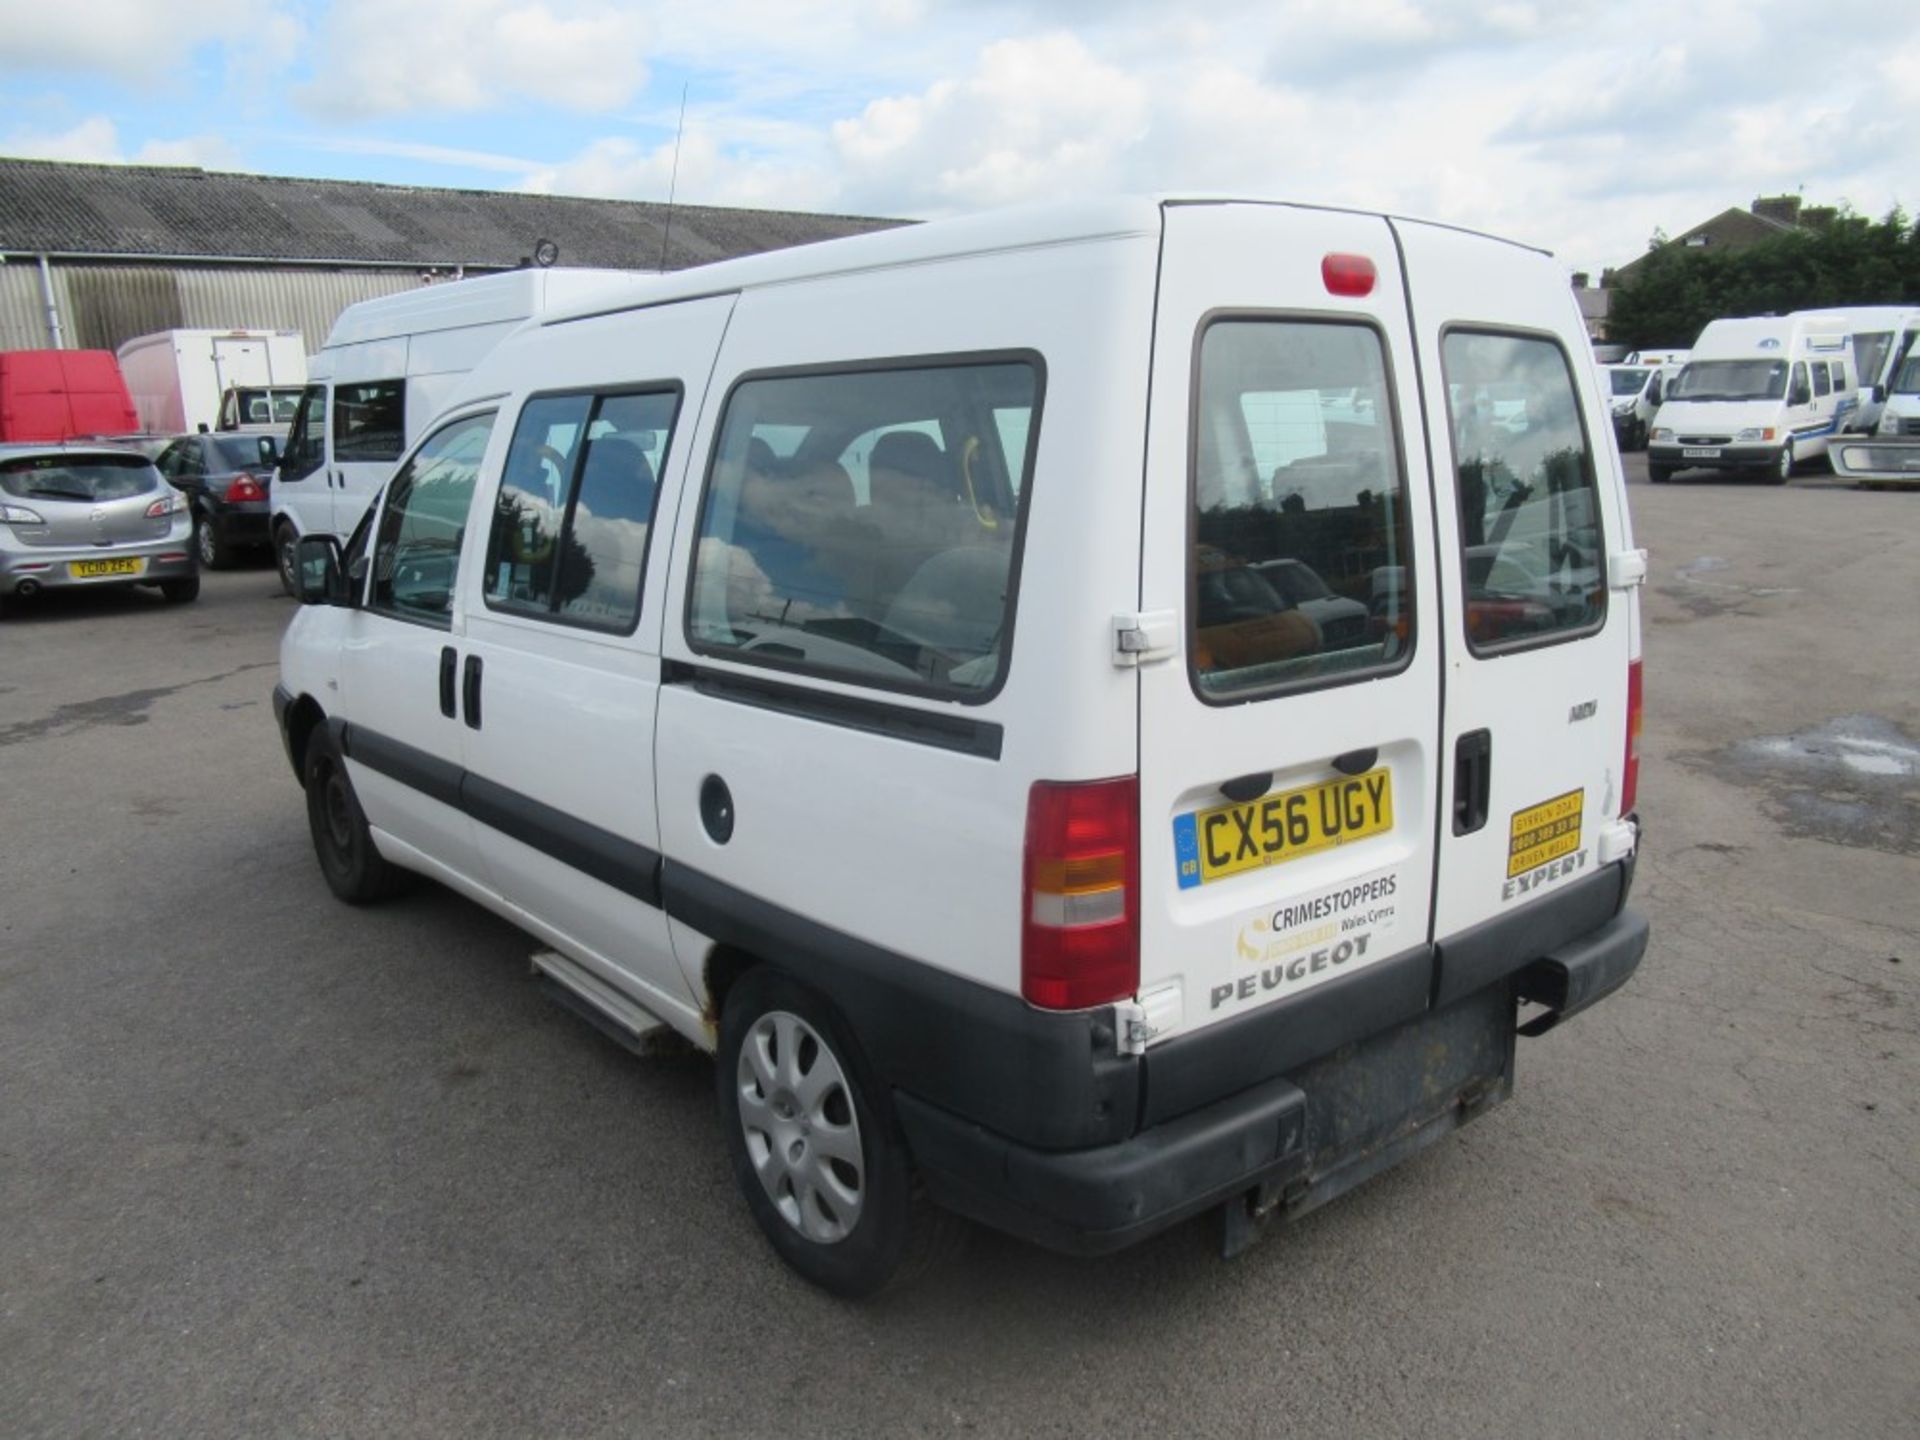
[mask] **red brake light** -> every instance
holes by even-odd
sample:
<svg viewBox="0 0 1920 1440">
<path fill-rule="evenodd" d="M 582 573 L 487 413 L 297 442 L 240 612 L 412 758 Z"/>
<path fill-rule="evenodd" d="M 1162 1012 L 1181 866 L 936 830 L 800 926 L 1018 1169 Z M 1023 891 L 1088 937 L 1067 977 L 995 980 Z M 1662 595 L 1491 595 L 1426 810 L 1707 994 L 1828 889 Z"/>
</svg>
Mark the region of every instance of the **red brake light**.
<svg viewBox="0 0 1920 1440">
<path fill-rule="evenodd" d="M 229 485 L 225 493 L 225 500 L 231 503 L 258 501 L 266 499 L 266 491 L 252 475 L 243 472 L 236 475 Z"/>
<path fill-rule="evenodd" d="M 1377 276 L 1376 267 L 1369 258 L 1357 254 L 1331 253 L 1323 257 L 1321 269 L 1326 290 L 1335 295 L 1359 298 L 1369 295 L 1374 287 Z"/>
<path fill-rule="evenodd" d="M 1131 996 L 1139 985 L 1139 805 L 1137 776 L 1082 783 L 1037 782 L 1030 790 L 1024 861 L 1022 946 L 1022 993 L 1030 1004 L 1054 1010 L 1083 1009 Z"/>
<path fill-rule="evenodd" d="M 1643 698 L 1642 661 L 1634 660 L 1628 664 L 1628 682 L 1626 741 L 1620 814 L 1624 816 L 1632 812 L 1636 804 L 1640 757 Z"/>
</svg>

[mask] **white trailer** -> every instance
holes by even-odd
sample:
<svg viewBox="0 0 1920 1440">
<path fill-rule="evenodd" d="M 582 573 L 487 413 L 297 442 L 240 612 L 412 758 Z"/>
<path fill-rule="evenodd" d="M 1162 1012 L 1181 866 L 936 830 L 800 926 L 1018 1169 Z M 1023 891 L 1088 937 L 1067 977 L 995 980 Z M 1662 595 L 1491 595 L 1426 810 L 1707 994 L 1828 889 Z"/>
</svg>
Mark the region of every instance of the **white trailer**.
<svg viewBox="0 0 1920 1440">
<path fill-rule="evenodd" d="M 116 353 L 143 429 L 161 433 L 183 433 L 204 430 L 285 430 L 308 375 L 304 337 L 296 330 L 236 329 L 173 329 L 130 339 Z"/>
</svg>

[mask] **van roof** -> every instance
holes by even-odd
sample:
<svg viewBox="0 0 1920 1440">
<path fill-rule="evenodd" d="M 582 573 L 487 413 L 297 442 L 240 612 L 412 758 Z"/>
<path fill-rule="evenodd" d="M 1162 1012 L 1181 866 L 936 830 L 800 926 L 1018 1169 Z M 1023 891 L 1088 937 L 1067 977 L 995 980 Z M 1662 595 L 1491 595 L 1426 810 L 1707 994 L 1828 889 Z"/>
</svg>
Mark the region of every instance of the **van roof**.
<svg viewBox="0 0 1920 1440">
<path fill-rule="evenodd" d="M 1844 325 L 1830 318 L 1801 314 L 1781 316 L 1724 318 L 1709 322 L 1695 342 L 1689 359 L 1698 361 L 1724 357 L 1764 355 L 1782 359 L 1790 352 L 1803 346 L 1817 350 L 1839 349 L 1848 338 Z"/>
<path fill-rule="evenodd" d="M 594 297 L 623 301 L 659 279 L 645 272 L 582 268 L 533 268 L 440 283 L 352 304 L 342 311 L 329 332 L 323 350 L 402 336 L 529 319 L 560 305 L 579 305 Z"/>
<path fill-rule="evenodd" d="M 1381 213 L 1262 197 L 1186 193 L 1122 196 L 1018 206 L 802 245 L 653 276 L 643 293 L 602 293 L 574 303 L 549 305 L 540 323 L 554 325 L 614 312 L 826 276 L 934 262 L 963 256 L 1085 242 L 1158 236 L 1164 205 L 1244 204 L 1361 214 Z M 1518 243 L 1462 230 L 1488 240 L 1544 254 Z"/>
</svg>

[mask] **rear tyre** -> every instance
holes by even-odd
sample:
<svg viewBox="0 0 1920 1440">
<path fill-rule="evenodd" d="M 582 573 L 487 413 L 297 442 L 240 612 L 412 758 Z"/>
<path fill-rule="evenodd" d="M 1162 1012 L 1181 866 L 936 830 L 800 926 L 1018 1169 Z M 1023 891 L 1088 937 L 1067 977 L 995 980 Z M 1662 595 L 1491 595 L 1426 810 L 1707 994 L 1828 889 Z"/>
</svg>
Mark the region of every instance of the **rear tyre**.
<svg viewBox="0 0 1920 1440">
<path fill-rule="evenodd" d="M 290 596 L 297 596 L 297 535 L 290 523 L 283 520 L 273 531 L 273 545 L 279 577 L 285 593 Z"/>
<path fill-rule="evenodd" d="M 170 604 L 182 604 L 194 601 L 199 595 L 201 581 L 196 575 L 184 578 L 164 581 L 159 585 L 164 601 Z"/>
<path fill-rule="evenodd" d="M 864 1297 L 923 1268 L 939 1246 L 946 1220 L 916 1188 L 911 1163 L 882 1092 L 874 1086 L 843 1022 L 826 1000 L 777 970 L 762 965 L 738 980 L 727 993 L 716 1060 L 717 1090 L 728 1153 L 750 1211 L 776 1252 L 803 1278 L 839 1296 Z"/>
<path fill-rule="evenodd" d="M 220 534 L 211 517 L 204 512 L 197 512 L 195 518 L 195 545 L 201 567 L 211 570 L 227 568 L 232 562 L 232 548 Z"/>
<path fill-rule="evenodd" d="M 351 904 L 363 904 L 393 894 L 402 883 L 403 873 L 380 857 L 346 771 L 344 760 L 330 731 L 322 723 L 309 736 L 303 767 L 310 830 L 322 873 L 334 895 Z"/>
</svg>

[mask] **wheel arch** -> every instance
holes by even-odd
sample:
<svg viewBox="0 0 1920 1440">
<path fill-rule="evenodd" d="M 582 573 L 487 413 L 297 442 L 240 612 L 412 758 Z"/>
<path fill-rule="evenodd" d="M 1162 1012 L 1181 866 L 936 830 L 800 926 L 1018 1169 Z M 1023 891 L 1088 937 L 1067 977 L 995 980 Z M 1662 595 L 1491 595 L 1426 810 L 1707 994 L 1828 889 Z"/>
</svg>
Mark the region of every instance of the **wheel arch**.
<svg viewBox="0 0 1920 1440">
<path fill-rule="evenodd" d="M 286 725 L 289 756 L 297 778 L 304 780 L 307 749 L 312 736 L 318 727 L 326 721 L 326 715 L 319 703 L 310 695 L 302 694 L 288 710 Z"/>
</svg>

